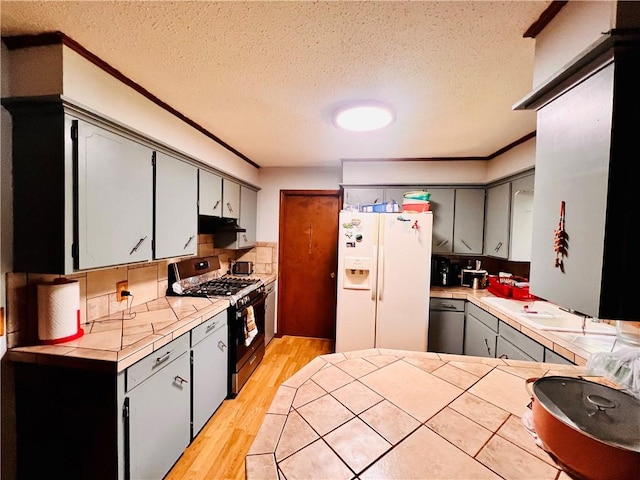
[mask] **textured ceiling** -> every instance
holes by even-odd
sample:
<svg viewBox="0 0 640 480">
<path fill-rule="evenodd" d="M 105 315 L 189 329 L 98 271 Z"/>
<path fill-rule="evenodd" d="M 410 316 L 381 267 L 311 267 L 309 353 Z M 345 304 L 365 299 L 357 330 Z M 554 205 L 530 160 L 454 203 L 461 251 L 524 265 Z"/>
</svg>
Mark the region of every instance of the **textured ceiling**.
<svg viewBox="0 0 640 480">
<path fill-rule="evenodd" d="M 2 36 L 60 30 L 162 100 L 196 122 L 261 166 L 337 166 L 343 158 L 409 158 L 486 156 L 535 130 L 535 112 L 511 111 L 511 106 L 531 89 L 534 41 L 521 36 L 551 1 L 424 1 L 241 2 L 237 1 L 216 2 L 90 1 L 61 2 L 1 1 Z M 331 123 L 331 111 L 343 101 L 371 98 L 394 104 L 397 116 L 395 123 L 379 132 L 358 133 L 338 131 Z"/>
</svg>

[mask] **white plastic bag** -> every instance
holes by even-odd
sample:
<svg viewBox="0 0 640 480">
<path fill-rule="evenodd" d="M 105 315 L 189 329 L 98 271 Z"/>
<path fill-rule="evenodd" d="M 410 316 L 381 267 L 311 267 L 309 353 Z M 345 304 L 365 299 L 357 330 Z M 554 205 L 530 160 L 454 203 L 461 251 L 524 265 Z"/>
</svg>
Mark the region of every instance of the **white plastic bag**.
<svg viewBox="0 0 640 480">
<path fill-rule="evenodd" d="M 624 388 L 635 397 L 640 399 L 640 348 L 634 347 L 626 347 L 614 352 L 601 352 L 593 353 L 589 358 L 587 362 L 587 368 L 595 374 L 603 376 Z"/>
</svg>

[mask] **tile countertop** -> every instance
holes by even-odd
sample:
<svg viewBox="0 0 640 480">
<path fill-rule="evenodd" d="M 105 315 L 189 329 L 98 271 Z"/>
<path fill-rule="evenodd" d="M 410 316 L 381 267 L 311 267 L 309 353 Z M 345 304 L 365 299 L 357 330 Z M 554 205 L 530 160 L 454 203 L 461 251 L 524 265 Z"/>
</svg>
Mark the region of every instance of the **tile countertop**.
<svg viewBox="0 0 640 480">
<path fill-rule="evenodd" d="M 132 315 L 121 312 L 82 325 L 85 334 L 76 340 L 54 345 L 37 345 L 12 348 L 7 353 L 7 359 L 14 361 L 93 369 L 106 371 L 121 372 L 136 362 L 229 307 L 229 301 L 224 299 L 211 299 L 199 297 L 190 297 L 168 296 L 135 306 L 131 309 Z M 265 285 L 275 280 L 276 275 L 253 275 L 263 279 Z"/>
<path fill-rule="evenodd" d="M 443 479 L 484 478 L 527 478 L 569 480 L 549 455 L 536 445 L 520 420 L 531 400 L 524 385 L 527 378 L 554 375 L 586 377 L 586 367 L 443 354 L 380 349 L 355 351 L 318 356 L 280 386 L 246 457 L 246 480 L 283 478 L 380 479 L 436 478 Z M 598 377 L 585 378 L 616 387 L 605 379 Z"/>
<path fill-rule="evenodd" d="M 617 337 L 613 335 L 586 335 L 571 333 L 541 330 L 522 324 L 517 318 L 495 308 L 482 300 L 487 297 L 495 297 L 486 289 L 475 290 L 467 287 L 444 287 L 432 286 L 430 292 L 431 297 L 460 299 L 467 300 L 502 320 L 529 337 L 553 351 L 578 365 L 586 365 L 589 356 L 593 353 L 601 351 L 610 352 L 617 348 Z M 610 332 L 615 333 L 615 328 L 612 324 Z"/>
</svg>

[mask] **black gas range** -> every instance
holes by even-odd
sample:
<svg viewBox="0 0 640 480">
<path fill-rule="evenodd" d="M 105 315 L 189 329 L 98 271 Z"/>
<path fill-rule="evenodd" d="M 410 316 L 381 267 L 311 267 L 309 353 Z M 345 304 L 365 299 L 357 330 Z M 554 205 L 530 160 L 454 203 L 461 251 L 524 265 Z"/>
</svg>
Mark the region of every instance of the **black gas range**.
<svg viewBox="0 0 640 480">
<path fill-rule="evenodd" d="M 260 363 L 264 355 L 265 344 L 264 337 L 264 303 L 266 297 L 264 283 L 260 278 L 236 275 L 219 275 L 220 263 L 217 256 L 208 256 L 189 259 L 168 265 L 168 285 L 167 296 L 188 296 L 214 298 L 223 298 L 229 300 L 231 306 L 227 309 L 228 329 L 228 357 L 229 361 L 228 388 L 228 398 L 234 398 Z"/>
</svg>

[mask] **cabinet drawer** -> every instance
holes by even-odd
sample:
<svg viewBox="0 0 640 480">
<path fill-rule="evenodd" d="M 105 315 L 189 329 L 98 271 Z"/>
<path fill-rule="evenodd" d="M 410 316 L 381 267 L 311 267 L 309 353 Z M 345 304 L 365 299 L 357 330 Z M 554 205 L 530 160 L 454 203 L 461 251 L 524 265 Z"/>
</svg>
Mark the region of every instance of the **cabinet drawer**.
<svg viewBox="0 0 640 480">
<path fill-rule="evenodd" d="M 434 298 L 430 298 L 430 310 L 453 311 L 464 312 L 465 308 L 465 300 L 457 299 Z"/>
<path fill-rule="evenodd" d="M 500 321 L 499 324 L 499 335 L 513 345 L 536 361 L 543 362 L 544 356 L 544 346 L 538 343 L 504 322 Z"/>
<path fill-rule="evenodd" d="M 189 347 L 189 334 L 184 334 L 136 363 L 126 370 L 126 390 L 127 392 L 134 388 L 153 374 L 161 370 L 183 354 L 186 353 Z"/>
<path fill-rule="evenodd" d="M 489 313 L 474 304 L 470 302 L 467 302 L 466 309 L 467 314 L 473 315 L 477 319 L 496 332 L 498 331 L 498 319 Z"/>
<path fill-rule="evenodd" d="M 219 313 L 207 320 L 198 326 L 191 330 L 191 345 L 192 347 L 196 345 L 209 335 L 226 325 L 227 319 L 227 310 Z"/>
</svg>

